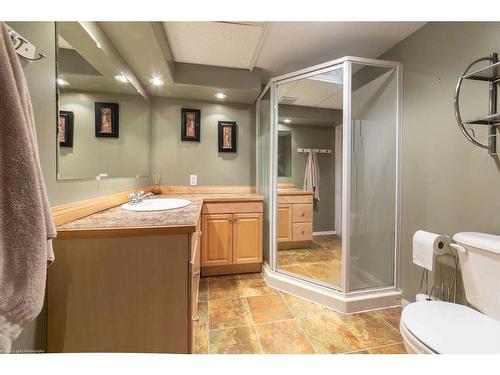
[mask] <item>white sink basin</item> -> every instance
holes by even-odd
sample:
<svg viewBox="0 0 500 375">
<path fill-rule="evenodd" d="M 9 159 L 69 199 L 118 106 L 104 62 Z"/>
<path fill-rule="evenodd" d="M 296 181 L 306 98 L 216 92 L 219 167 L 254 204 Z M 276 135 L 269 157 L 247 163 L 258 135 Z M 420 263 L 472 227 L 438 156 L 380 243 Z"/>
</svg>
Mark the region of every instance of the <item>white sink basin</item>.
<svg viewBox="0 0 500 375">
<path fill-rule="evenodd" d="M 159 211 L 170 210 L 185 207 L 191 204 L 191 202 L 187 200 L 183 199 L 179 199 L 169 198 L 165 199 L 161 198 L 162 199 L 147 199 L 143 200 L 143 202 L 135 204 L 126 203 L 121 206 L 124 210 L 144 212 L 149 211 Z"/>
</svg>

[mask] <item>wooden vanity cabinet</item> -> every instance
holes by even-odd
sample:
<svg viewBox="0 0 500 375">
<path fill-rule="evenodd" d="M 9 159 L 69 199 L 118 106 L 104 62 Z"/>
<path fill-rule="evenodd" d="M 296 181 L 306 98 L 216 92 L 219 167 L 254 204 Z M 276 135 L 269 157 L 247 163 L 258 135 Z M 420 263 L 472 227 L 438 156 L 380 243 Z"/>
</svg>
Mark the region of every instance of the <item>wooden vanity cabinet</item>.
<svg viewBox="0 0 500 375">
<path fill-rule="evenodd" d="M 313 237 L 313 197 L 311 193 L 300 190 L 293 191 L 281 192 L 278 193 L 277 226 L 277 235 L 278 249 L 285 249 L 306 247 L 310 245 Z"/>
<path fill-rule="evenodd" d="M 262 230 L 263 206 L 262 202 L 224 202 L 222 203 L 208 203 L 204 205 L 202 219 L 202 271 L 203 275 L 211 276 L 215 275 L 245 272 L 259 272 L 262 261 Z"/>
<path fill-rule="evenodd" d="M 69 238 L 59 237 L 54 241 L 54 250 L 57 261 L 48 269 L 47 292 L 47 351 L 51 353 L 84 352 L 167 353 L 191 353 L 198 322 L 197 307 L 201 260 L 201 229 L 198 223 L 195 233 L 177 234 L 160 234 L 124 236 L 118 235 L 77 236 Z"/>
</svg>

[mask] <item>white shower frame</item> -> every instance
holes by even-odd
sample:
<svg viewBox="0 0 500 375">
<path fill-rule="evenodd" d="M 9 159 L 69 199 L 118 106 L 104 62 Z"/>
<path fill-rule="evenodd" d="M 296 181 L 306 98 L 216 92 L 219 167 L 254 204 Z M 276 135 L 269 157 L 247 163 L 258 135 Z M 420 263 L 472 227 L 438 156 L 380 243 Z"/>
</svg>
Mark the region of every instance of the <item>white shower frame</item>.
<svg viewBox="0 0 500 375">
<path fill-rule="evenodd" d="M 402 167 L 401 158 L 402 136 L 402 64 L 398 62 L 350 56 L 346 56 L 341 58 L 273 78 L 268 83 L 258 98 L 256 108 L 256 185 L 259 190 L 259 174 L 260 162 L 259 143 L 260 100 L 270 89 L 270 105 L 271 109 L 270 124 L 270 153 L 269 210 L 269 263 L 264 263 L 263 274 L 266 281 L 270 286 L 347 314 L 390 307 L 400 305 L 401 301 L 400 276 L 401 186 Z M 277 188 L 277 168 L 278 114 L 278 97 L 277 86 L 288 82 L 343 68 L 343 124 L 349 124 L 343 130 L 342 211 L 342 253 L 341 284 L 339 289 L 295 276 L 277 271 L 276 264 L 277 243 L 276 238 Z M 352 63 L 396 70 L 397 101 L 396 130 L 396 159 L 395 236 L 393 285 L 353 291 L 349 291 L 349 261 L 350 250 L 349 243 L 350 223 L 349 217 L 350 207 L 351 140 L 352 136 L 351 115 L 351 97 Z"/>
</svg>

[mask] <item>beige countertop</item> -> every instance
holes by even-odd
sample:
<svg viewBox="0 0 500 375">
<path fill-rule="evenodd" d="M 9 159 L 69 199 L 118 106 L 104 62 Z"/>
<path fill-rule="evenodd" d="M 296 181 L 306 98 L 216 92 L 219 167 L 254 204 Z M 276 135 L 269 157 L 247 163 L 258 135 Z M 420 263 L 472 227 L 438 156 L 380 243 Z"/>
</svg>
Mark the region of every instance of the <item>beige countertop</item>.
<svg viewBox="0 0 500 375">
<path fill-rule="evenodd" d="M 314 193 L 313 192 L 300 189 L 296 188 L 285 188 L 283 189 L 277 189 L 277 194 L 280 195 L 311 195 Z"/>
<path fill-rule="evenodd" d="M 264 197 L 254 194 L 241 194 L 235 193 L 219 194 L 210 193 L 206 194 L 161 194 L 154 198 L 182 198 L 191 201 L 190 206 L 166 211 L 144 212 L 127 211 L 118 206 L 90 215 L 62 225 L 57 228 L 58 237 L 65 237 L 91 234 L 95 236 L 102 235 L 134 234 L 161 233 L 193 233 L 196 229 L 196 224 L 201 214 L 203 202 L 231 202 L 254 201 L 262 201 Z"/>
</svg>

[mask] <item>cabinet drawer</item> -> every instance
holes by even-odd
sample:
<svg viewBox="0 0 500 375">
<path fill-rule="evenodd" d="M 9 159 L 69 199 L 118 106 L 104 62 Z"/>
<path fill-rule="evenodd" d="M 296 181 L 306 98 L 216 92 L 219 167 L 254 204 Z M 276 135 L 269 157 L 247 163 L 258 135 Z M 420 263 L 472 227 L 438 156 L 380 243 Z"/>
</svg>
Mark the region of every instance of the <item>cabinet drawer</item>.
<svg viewBox="0 0 500 375">
<path fill-rule="evenodd" d="M 293 233 L 292 237 L 293 241 L 305 241 L 312 240 L 312 222 L 308 222 L 310 223 L 293 223 Z"/>
<path fill-rule="evenodd" d="M 212 203 L 208 202 L 203 205 L 202 212 L 204 214 L 210 214 L 243 213 L 259 213 L 263 212 L 263 202 L 227 202 L 229 203 L 221 202 L 216 202 Z"/>
<path fill-rule="evenodd" d="M 302 204 L 313 203 L 313 197 L 312 193 L 293 195 L 280 195 L 278 192 L 278 204 Z"/>
<path fill-rule="evenodd" d="M 299 222 L 312 222 L 313 214 L 313 206 L 310 204 L 294 204 L 293 207 L 293 221 L 294 223 Z"/>
</svg>

